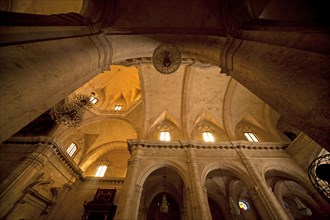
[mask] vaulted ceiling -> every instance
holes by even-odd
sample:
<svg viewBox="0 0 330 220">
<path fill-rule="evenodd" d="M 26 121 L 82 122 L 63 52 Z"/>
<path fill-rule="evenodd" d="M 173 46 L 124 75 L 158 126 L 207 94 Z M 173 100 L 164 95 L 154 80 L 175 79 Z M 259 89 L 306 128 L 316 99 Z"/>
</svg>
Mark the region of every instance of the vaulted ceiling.
<svg viewBox="0 0 330 220">
<path fill-rule="evenodd" d="M 203 123 L 214 128 L 217 141 L 243 140 L 242 131 L 250 129 L 256 131 L 262 141 L 288 141 L 277 131 L 280 114 L 260 99 L 271 101 L 273 107 L 288 115 L 287 120 L 298 118 L 297 123 L 312 134 L 319 130 L 326 131 L 328 127 L 325 117 L 311 117 L 311 125 L 316 125 L 319 129 L 309 126 L 297 110 L 303 109 L 303 116 L 306 117 L 312 113 L 323 112 L 328 108 L 319 104 L 326 95 L 323 88 L 328 88 L 327 82 L 323 78 L 328 59 L 317 52 L 328 52 L 327 38 L 322 35 L 316 43 L 314 35 L 307 35 L 280 33 L 282 29 L 260 35 L 261 31 L 273 25 L 271 18 L 281 23 L 283 29 L 292 31 L 290 21 L 300 21 L 302 17 L 309 20 L 327 17 L 321 3 L 311 5 L 292 0 L 286 8 L 276 0 L 270 1 L 186 0 L 154 1 L 144 0 L 140 1 L 124 0 L 120 1 L 92 0 L 79 1 L 75 0 L 67 1 L 20 1 L 1 1 L 0 10 L 45 15 L 72 12 L 70 19 L 83 23 L 90 32 L 66 38 L 47 39 L 40 42 L 4 47 L 1 54 L 6 54 L 2 60 L 7 66 L 10 73 L 2 76 L 6 84 L 1 97 L 16 97 L 16 99 L 6 99 L 6 116 L 0 115 L 6 123 L 4 140 L 64 97 L 68 101 L 77 94 L 90 94 L 94 92 L 99 100 L 85 115 L 85 120 L 79 128 L 56 127 L 50 134 L 62 142 L 64 150 L 71 142 L 79 143 L 80 150 L 74 160 L 88 175 L 92 175 L 92 168 L 100 161 L 104 160 L 117 165 L 118 169 L 112 176 L 124 176 L 125 170 L 124 162 L 129 156 L 125 143 L 127 139 L 136 138 L 157 139 L 158 126 L 166 122 L 172 126 L 173 139 L 200 139 L 199 130 Z M 179 48 L 183 59 L 180 68 L 173 74 L 163 75 L 156 71 L 151 62 L 152 51 L 162 42 L 173 43 Z M 315 61 L 324 60 L 318 63 L 319 71 L 315 71 L 313 80 L 304 72 L 316 67 Z M 66 32 L 61 25 L 59 29 L 53 27 L 45 33 Z M 41 29 L 37 21 L 33 20 L 36 24 L 32 37 L 37 36 Z M 52 82 L 47 86 L 48 94 L 43 94 L 42 85 L 43 81 Z M 291 94 L 283 97 L 283 89 L 296 88 Z M 26 83 L 34 87 L 23 86 L 27 72 L 34 76 L 29 78 Z M 118 112 L 113 109 L 116 104 L 121 104 L 124 108 Z M 301 92 L 302 102 L 296 102 L 297 91 Z M 112 159 L 114 154 L 124 159 L 120 162 Z M 250 89 L 247 89 L 231 76 L 235 76 Z M 267 25 L 250 30 L 261 22 Z M 269 85 L 275 88 L 271 91 L 266 91 Z M 90 79 L 94 72 L 98 72 L 94 78 Z M 65 89 L 59 86 L 67 82 Z M 311 51 L 310 56 L 306 56 L 306 51 Z M 29 92 L 35 95 L 23 96 Z M 307 80 L 311 83 L 304 87 Z M 255 92 L 260 98 L 254 95 L 251 91 Z M 240 54 L 236 52 L 240 46 Z M 9 78 L 16 73 L 15 78 Z M 283 85 L 279 90 L 277 85 Z M 80 13 L 83 17 L 73 13 Z M 254 19 L 261 19 L 250 23 Z M 20 36 L 16 34 L 14 40 Z"/>
</svg>

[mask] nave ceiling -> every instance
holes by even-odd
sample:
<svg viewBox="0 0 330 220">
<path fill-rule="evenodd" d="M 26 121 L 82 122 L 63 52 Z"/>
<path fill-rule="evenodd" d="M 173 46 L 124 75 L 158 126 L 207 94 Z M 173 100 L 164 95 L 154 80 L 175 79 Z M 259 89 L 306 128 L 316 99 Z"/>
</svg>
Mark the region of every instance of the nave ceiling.
<svg viewBox="0 0 330 220">
<path fill-rule="evenodd" d="M 202 131 L 206 129 L 214 133 L 216 142 L 226 142 L 234 140 L 244 140 L 243 131 L 256 131 L 261 141 L 288 141 L 285 136 L 279 134 L 276 125 L 280 115 L 236 81 L 229 76 L 220 72 L 220 68 L 209 63 L 188 60 L 182 63 L 179 69 L 174 73 L 167 75 L 159 73 L 148 59 L 144 59 L 143 61 L 124 66 L 120 65 L 110 65 L 110 71 L 104 71 L 68 96 L 68 101 L 78 94 L 88 95 L 94 92 L 99 101 L 85 113 L 83 122 L 80 127 L 74 128 L 59 125 L 50 133 L 63 144 L 64 149 L 73 142 L 77 143 L 79 150 L 74 159 L 75 161 L 87 175 L 92 175 L 95 168 L 100 161 L 108 161 L 111 166 L 118 167 L 118 173 L 107 173 L 114 177 L 123 177 L 125 173 L 125 164 L 129 156 L 126 139 L 145 139 L 158 140 L 159 133 L 164 127 L 170 129 L 172 140 L 189 140 L 202 141 Z M 119 111 L 114 110 L 115 105 L 124 105 L 123 109 Z M 126 102 L 129 106 L 125 107 Z M 113 159 L 122 158 L 123 160 Z"/>
</svg>

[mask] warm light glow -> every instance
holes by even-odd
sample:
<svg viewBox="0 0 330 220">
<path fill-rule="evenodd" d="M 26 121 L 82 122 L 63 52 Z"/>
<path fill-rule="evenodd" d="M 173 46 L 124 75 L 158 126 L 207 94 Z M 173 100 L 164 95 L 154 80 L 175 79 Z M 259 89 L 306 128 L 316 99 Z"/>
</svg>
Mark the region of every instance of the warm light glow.
<svg viewBox="0 0 330 220">
<path fill-rule="evenodd" d="M 94 97 L 90 97 L 90 101 L 94 104 L 96 104 L 98 101 L 98 99 Z"/>
<path fill-rule="evenodd" d="M 247 139 L 251 142 L 259 142 L 259 141 L 256 136 L 252 133 L 248 132 L 245 132 L 244 134 Z"/>
<path fill-rule="evenodd" d="M 170 132 L 166 131 L 161 131 L 160 133 L 159 140 L 162 141 L 170 141 Z"/>
<path fill-rule="evenodd" d="M 101 166 L 99 166 L 95 175 L 95 177 L 103 177 L 107 169 L 107 166 L 103 165 Z"/>
<path fill-rule="evenodd" d="M 213 134 L 210 132 L 203 132 L 203 138 L 205 142 L 214 142 L 215 140 Z"/>
<path fill-rule="evenodd" d="M 162 198 L 162 202 L 160 206 L 160 212 L 163 213 L 168 213 L 169 207 L 168 208 L 168 204 L 165 193 Z"/>
<path fill-rule="evenodd" d="M 116 105 L 114 108 L 114 110 L 119 111 L 123 108 L 122 107 L 121 105 Z"/>
<path fill-rule="evenodd" d="M 249 206 L 247 202 L 240 200 L 239 203 L 239 207 L 240 209 L 245 211 L 248 210 Z"/>
<path fill-rule="evenodd" d="M 68 153 L 71 158 L 75 152 L 76 152 L 77 148 L 76 144 L 74 143 L 72 143 L 67 150 L 67 154 Z"/>
</svg>

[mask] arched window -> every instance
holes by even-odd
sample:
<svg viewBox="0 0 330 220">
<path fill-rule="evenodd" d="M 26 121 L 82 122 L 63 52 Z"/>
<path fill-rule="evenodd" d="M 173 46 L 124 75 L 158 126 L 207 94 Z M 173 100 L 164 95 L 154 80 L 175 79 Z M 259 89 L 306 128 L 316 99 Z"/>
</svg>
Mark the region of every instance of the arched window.
<svg viewBox="0 0 330 220">
<path fill-rule="evenodd" d="M 107 169 L 107 166 L 106 165 L 103 165 L 99 166 L 95 174 L 95 177 L 103 177 Z"/>
<path fill-rule="evenodd" d="M 259 142 L 259 141 L 256 136 L 256 135 L 250 132 L 245 132 L 244 134 L 247 139 L 251 142 Z"/>
<path fill-rule="evenodd" d="M 245 211 L 249 209 L 249 205 L 248 202 L 247 202 L 243 200 L 239 200 L 239 208 L 244 211 Z"/>
<path fill-rule="evenodd" d="M 73 143 L 67 148 L 67 152 L 70 157 L 72 157 L 77 150 L 77 145 L 74 143 Z"/>
<path fill-rule="evenodd" d="M 168 131 L 161 131 L 159 136 L 159 140 L 162 141 L 170 141 L 171 137 L 170 139 L 170 132 Z"/>
<path fill-rule="evenodd" d="M 212 133 L 207 131 L 208 132 L 203 132 L 203 138 L 205 142 L 214 142 L 215 141 L 214 137 Z"/>
</svg>

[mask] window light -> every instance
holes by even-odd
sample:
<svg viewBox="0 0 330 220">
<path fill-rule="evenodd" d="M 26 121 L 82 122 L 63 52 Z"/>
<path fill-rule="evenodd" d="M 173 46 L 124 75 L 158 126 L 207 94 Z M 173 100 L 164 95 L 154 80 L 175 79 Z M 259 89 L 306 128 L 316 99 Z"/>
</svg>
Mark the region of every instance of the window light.
<svg viewBox="0 0 330 220">
<path fill-rule="evenodd" d="M 76 144 L 74 143 L 72 143 L 67 149 L 67 153 L 68 153 L 71 158 L 75 152 L 76 152 L 77 148 Z"/>
<path fill-rule="evenodd" d="M 90 96 L 90 101 L 94 104 L 96 104 L 98 101 L 98 99 L 92 96 L 91 98 Z"/>
<path fill-rule="evenodd" d="M 168 131 L 161 131 L 160 133 L 159 140 L 162 141 L 170 141 L 170 132 Z"/>
<path fill-rule="evenodd" d="M 95 177 L 103 177 L 107 169 L 107 166 L 106 165 L 103 165 L 99 166 L 95 174 Z"/>
<path fill-rule="evenodd" d="M 245 132 L 244 134 L 247 139 L 251 142 L 259 142 L 259 141 L 255 135 L 253 133 L 249 132 Z"/>
<path fill-rule="evenodd" d="M 203 138 L 205 142 L 214 142 L 215 140 L 213 134 L 210 132 L 203 132 Z"/>
<path fill-rule="evenodd" d="M 246 201 L 242 200 L 240 200 L 239 203 L 239 208 L 244 211 L 248 210 L 249 209 L 249 205 Z"/>
<path fill-rule="evenodd" d="M 121 105 L 116 105 L 114 108 L 114 110 L 119 111 L 123 108 L 122 107 Z"/>
</svg>

